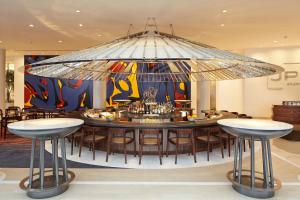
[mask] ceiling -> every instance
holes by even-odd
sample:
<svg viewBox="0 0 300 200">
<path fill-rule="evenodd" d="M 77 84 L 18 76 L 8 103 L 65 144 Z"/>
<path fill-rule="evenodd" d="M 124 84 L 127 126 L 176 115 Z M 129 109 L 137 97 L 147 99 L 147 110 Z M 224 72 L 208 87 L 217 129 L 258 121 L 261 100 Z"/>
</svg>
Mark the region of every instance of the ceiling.
<svg viewBox="0 0 300 200">
<path fill-rule="evenodd" d="M 95 0 L 44 0 L 40 1 L 34 0 L 0 0 L 0 48 L 16 51 L 50 51 L 56 52 L 81 49 L 109 41 L 127 34 L 129 24 L 133 24 L 133 33 L 144 29 L 147 17 L 155 17 L 160 31 L 171 33 L 169 24 L 173 23 L 175 35 L 211 45 L 224 49 L 235 50 L 256 47 L 291 46 L 300 45 L 300 10 L 300 0 L 183 0 Z M 30 27 L 31 23 L 35 27 Z"/>
</svg>

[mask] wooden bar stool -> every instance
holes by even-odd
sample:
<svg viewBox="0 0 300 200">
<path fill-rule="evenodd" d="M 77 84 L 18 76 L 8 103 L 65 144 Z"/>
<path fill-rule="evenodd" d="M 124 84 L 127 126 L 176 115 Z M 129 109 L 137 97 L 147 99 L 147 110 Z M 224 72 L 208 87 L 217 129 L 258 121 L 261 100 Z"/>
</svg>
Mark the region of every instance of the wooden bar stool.
<svg viewBox="0 0 300 200">
<path fill-rule="evenodd" d="M 74 146 L 79 146 L 80 149 L 80 147 L 81 139 L 84 138 L 84 130 L 82 127 L 81 129 L 74 133 L 69 136 L 67 136 L 68 139 L 71 143 L 71 155 L 73 155 L 73 152 Z"/>
<path fill-rule="evenodd" d="M 79 157 L 81 157 L 81 152 L 83 144 L 83 143 L 87 143 L 89 146 L 89 147 L 93 152 L 93 160 L 95 160 L 95 144 L 101 142 L 101 141 L 106 139 L 105 129 L 100 127 L 96 127 L 84 125 L 83 129 L 81 130 L 83 131 L 80 142 L 79 153 Z"/>
<path fill-rule="evenodd" d="M 21 108 L 16 106 L 12 106 L 5 109 L 4 126 L 4 134 L 3 138 L 6 139 L 7 129 L 7 124 L 18 121 L 22 120 L 21 113 Z"/>
<path fill-rule="evenodd" d="M 125 160 L 125 164 L 127 164 L 127 146 L 132 143 L 133 143 L 134 147 L 134 155 L 136 158 L 136 144 L 135 133 L 133 129 L 127 129 L 127 130 L 123 128 L 109 128 L 108 131 L 107 147 L 106 162 L 108 162 L 108 158 L 112 151 L 112 145 L 122 145 L 123 149 L 122 149 L 124 154 Z"/>
<path fill-rule="evenodd" d="M 159 158 L 160 160 L 160 165 L 162 165 L 162 141 L 163 137 L 162 130 L 156 129 L 141 129 L 139 133 L 139 164 L 141 164 L 141 160 L 143 155 L 143 147 L 146 146 L 157 146 Z"/>
<path fill-rule="evenodd" d="M 202 132 L 203 130 L 205 134 L 206 131 L 206 135 L 196 136 L 196 140 L 198 140 L 207 143 L 207 161 L 209 161 L 209 154 L 213 147 L 213 145 L 220 145 L 221 149 L 222 158 L 224 158 L 224 153 L 223 142 L 221 138 L 216 136 L 217 135 L 220 133 L 220 130 L 218 126 L 214 126 L 207 129 L 198 129 Z"/>
<path fill-rule="evenodd" d="M 235 141 L 235 137 L 232 135 L 225 132 L 221 129 L 220 128 L 220 133 L 216 136 L 220 138 L 221 138 L 222 142 L 225 142 L 226 146 L 225 144 L 225 149 L 227 149 L 229 158 L 231 155 L 231 145 L 233 145 Z"/>
<path fill-rule="evenodd" d="M 184 146 L 190 146 L 190 148 L 191 152 L 194 157 L 194 161 L 195 163 L 197 162 L 196 157 L 195 146 L 195 142 L 194 138 L 193 129 L 176 129 L 178 130 L 173 129 L 168 131 L 167 140 L 166 155 L 168 158 L 169 150 L 169 145 L 170 143 L 174 145 L 175 145 L 175 164 L 177 164 L 177 160 L 179 147 Z"/>
</svg>

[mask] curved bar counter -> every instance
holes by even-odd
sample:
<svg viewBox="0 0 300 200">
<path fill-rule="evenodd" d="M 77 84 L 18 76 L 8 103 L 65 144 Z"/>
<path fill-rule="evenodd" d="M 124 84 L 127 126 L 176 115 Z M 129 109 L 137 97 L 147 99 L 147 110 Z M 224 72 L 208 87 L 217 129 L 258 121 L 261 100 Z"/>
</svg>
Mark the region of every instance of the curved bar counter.
<svg viewBox="0 0 300 200">
<path fill-rule="evenodd" d="M 221 114 L 215 115 L 211 118 L 207 118 L 199 120 L 193 121 L 183 121 L 163 122 L 155 123 L 151 122 L 141 123 L 142 122 L 125 121 L 120 119 L 116 119 L 111 121 L 103 120 L 103 119 L 80 116 L 85 121 L 85 125 L 93 127 L 101 128 L 103 129 L 101 134 L 108 136 L 108 129 L 115 128 L 131 130 L 134 130 L 135 134 L 136 142 L 136 146 L 140 145 L 139 144 L 139 136 L 140 130 L 147 129 L 154 129 L 159 130 L 163 133 L 162 144 L 162 148 L 165 153 L 167 145 L 168 140 L 167 136 L 168 134 L 168 130 L 192 129 L 194 137 L 202 135 L 207 135 L 208 131 L 212 128 L 218 128 L 217 121 L 221 119 L 230 118 L 236 118 L 236 115 L 229 112 L 222 112 Z M 207 143 L 200 141 L 196 141 L 196 152 L 202 151 L 207 149 Z M 105 150 L 106 145 L 103 140 L 103 142 L 96 145 L 96 149 Z M 154 149 L 156 148 L 148 147 L 144 151 L 148 154 L 152 154 Z M 128 147 L 128 153 L 133 153 L 134 144 Z M 172 144 L 169 149 L 171 154 L 173 154 L 175 148 Z M 178 153 L 185 153 L 187 152 L 185 148 L 182 148 Z M 115 147 L 115 151 L 121 153 L 123 151 L 119 148 Z M 212 148 L 219 147 L 217 145 Z"/>
<path fill-rule="evenodd" d="M 195 121 L 182 121 L 172 122 L 150 123 L 144 123 L 128 121 L 124 121 L 117 119 L 112 121 L 108 121 L 96 118 L 84 117 L 83 118 L 84 122 L 85 120 L 85 125 L 95 126 L 99 127 L 118 128 L 124 128 L 145 129 L 161 129 L 182 128 L 190 128 L 207 127 L 219 125 L 217 123 L 218 120 L 228 118 L 236 118 L 236 115 L 233 114 L 228 112 L 224 112 L 220 114 L 213 118 L 204 119 Z"/>
</svg>

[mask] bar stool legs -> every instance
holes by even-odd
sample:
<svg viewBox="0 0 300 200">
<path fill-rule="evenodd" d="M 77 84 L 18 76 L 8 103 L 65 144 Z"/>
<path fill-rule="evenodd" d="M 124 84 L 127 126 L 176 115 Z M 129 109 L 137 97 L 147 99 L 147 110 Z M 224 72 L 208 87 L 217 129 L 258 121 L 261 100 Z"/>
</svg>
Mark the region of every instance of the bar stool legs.
<svg viewBox="0 0 300 200">
<path fill-rule="evenodd" d="M 250 144 L 251 148 L 250 155 L 251 162 L 250 163 L 250 170 L 246 170 L 242 169 L 243 165 L 242 159 L 244 146 L 244 137 L 239 137 L 235 139 L 234 152 L 234 166 L 232 171 L 228 172 L 227 176 L 229 180 L 233 183 L 233 188 L 238 192 L 247 196 L 257 198 L 270 198 L 274 196 L 276 190 L 280 189 L 281 185 L 281 182 L 273 177 L 272 160 L 271 156 L 271 152 L 270 141 L 266 138 L 251 136 L 250 139 Z M 262 155 L 263 173 L 255 171 L 255 141 L 260 141 L 262 146 Z"/>
</svg>

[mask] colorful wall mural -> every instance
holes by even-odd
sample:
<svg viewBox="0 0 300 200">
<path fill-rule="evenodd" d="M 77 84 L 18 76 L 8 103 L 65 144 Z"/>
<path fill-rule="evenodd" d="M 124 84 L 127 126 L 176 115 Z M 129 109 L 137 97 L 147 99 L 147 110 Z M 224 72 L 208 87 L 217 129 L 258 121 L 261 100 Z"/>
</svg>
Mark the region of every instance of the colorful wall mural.
<svg viewBox="0 0 300 200">
<path fill-rule="evenodd" d="M 49 110 L 63 110 L 67 112 L 77 110 L 93 107 L 93 81 L 72 80 L 68 80 L 53 78 L 48 78 L 27 74 L 25 74 L 24 81 L 25 79 L 24 94 L 24 106 L 27 108 L 41 108 Z M 26 69 L 30 67 L 32 63 L 36 62 L 53 57 L 55 56 L 47 55 L 24 55 L 25 67 Z"/>
<path fill-rule="evenodd" d="M 145 82 L 139 81 L 138 82 L 139 78 L 136 72 L 151 72 L 155 73 L 157 69 L 161 72 L 168 72 L 171 70 L 167 64 L 141 63 L 134 63 L 131 67 L 130 75 L 127 76 L 123 75 L 116 75 L 112 76 L 107 79 L 106 101 L 106 105 L 109 106 L 115 105 L 114 104 L 113 100 L 122 99 L 139 100 L 142 98 L 144 91 L 151 87 L 158 89 L 158 92 L 156 98 L 156 102 L 164 102 L 170 100 L 174 105 L 174 100 L 182 100 L 191 98 L 191 86 L 190 82 L 161 82 L 158 80 L 151 82 Z M 128 65 L 128 62 L 117 62 L 109 68 L 113 72 L 121 71 L 125 70 Z"/>
</svg>

